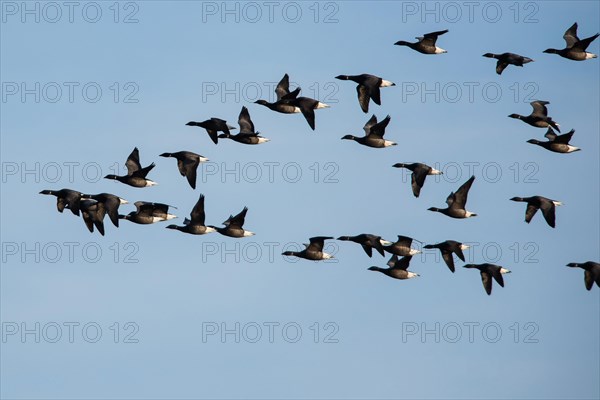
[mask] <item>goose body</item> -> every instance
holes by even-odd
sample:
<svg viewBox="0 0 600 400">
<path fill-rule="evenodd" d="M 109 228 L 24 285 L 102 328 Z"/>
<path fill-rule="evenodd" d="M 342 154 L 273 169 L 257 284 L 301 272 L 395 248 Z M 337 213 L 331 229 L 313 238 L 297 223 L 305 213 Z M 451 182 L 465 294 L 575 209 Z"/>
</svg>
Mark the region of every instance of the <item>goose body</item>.
<svg viewBox="0 0 600 400">
<path fill-rule="evenodd" d="M 412 171 L 411 178 L 411 185 L 414 197 L 419 197 L 422 188 L 425 182 L 427 175 L 439 175 L 444 173 L 427 165 L 422 163 L 397 163 L 392 166 L 398 168 L 405 168 Z"/>
<path fill-rule="evenodd" d="M 139 188 L 153 186 L 157 185 L 157 183 L 146 178 L 148 174 L 156 165 L 153 163 L 146 167 L 142 168 L 140 163 L 139 152 L 138 148 L 136 147 L 129 156 L 125 164 L 128 170 L 128 174 L 124 176 L 118 176 L 113 174 L 103 177 L 106 179 L 113 179 L 130 186 Z"/>
<path fill-rule="evenodd" d="M 191 121 L 186 124 L 188 126 L 195 126 L 199 127 L 204 128 L 207 132 L 212 141 L 216 144 L 218 144 L 218 134 L 217 132 L 221 131 L 229 135 L 230 130 L 236 129 L 235 127 L 228 125 L 226 121 L 218 118 L 213 118 L 206 120 L 201 122 Z"/>
<path fill-rule="evenodd" d="M 452 218 L 460 219 L 478 216 L 476 214 L 466 210 L 466 205 L 468 193 L 475 178 L 475 176 L 473 176 L 467 181 L 455 192 L 450 193 L 446 200 L 448 207 L 444 209 L 434 207 L 430 207 L 428 210 L 436 212 L 439 212 Z"/>
<path fill-rule="evenodd" d="M 496 69 L 496 74 L 501 75 L 505 68 L 509 65 L 513 65 L 517 66 L 522 67 L 527 63 L 535 61 L 533 59 L 516 54 L 507 52 L 501 54 L 487 53 L 482 56 L 485 57 L 492 58 L 497 60 Z"/>
<path fill-rule="evenodd" d="M 582 263 L 570 263 L 566 265 L 569 267 L 576 268 L 580 268 L 584 270 L 584 281 L 586 289 L 589 291 L 592 289 L 594 282 L 600 288 L 600 263 L 589 261 Z"/>
<path fill-rule="evenodd" d="M 520 202 L 526 202 L 527 204 L 525 219 L 525 222 L 529 223 L 538 210 L 541 210 L 545 220 L 550 227 L 555 228 L 555 207 L 563 204 L 559 201 L 549 199 L 542 196 L 532 196 L 530 197 L 514 197 L 509 200 Z"/>
<path fill-rule="evenodd" d="M 57 209 L 61 214 L 65 208 L 69 209 L 74 215 L 79 216 L 80 214 L 80 204 L 82 193 L 74 190 L 68 189 L 62 189 L 60 190 L 43 190 L 39 192 L 39 194 L 48 195 L 54 195 L 57 199 Z"/>
<path fill-rule="evenodd" d="M 467 264 L 462 267 L 469 268 L 478 269 L 480 272 L 483 286 L 487 294 L 491 296 L 492 290 L 492 278 L 502 287 L 504 287 L 504 280 L 502 275 L 505 274 L 510 273 L 511 271 L 501 266 L 496 265 L 488 263 L 482 264 Z"/>
<path fill-rule="evenodd" d="M 281 254 L 287 256 L 293 256 L 309 260 L 316 261 L 325 260 L 334 258 L 333 255 L 324 252 L 323 249 L 325 240 L 333 239 L 333 237 L 323 236 L 317 236 L 309 239 L 310 242 L 303 251 L 286 251 Z"/>
<path fill-rule="evenodd" d="M 385 269 L 375 266 L 371 267 L 367 270 L 380 272 L 391 278 L 402 280 L 411 279 L 420 276 L 419 274 L 411 272 L 407 270 L 409 266 L 412 256 L 406 256 L 401 259 L 399 259 L 397 255 L 393 255 L 387 263 L 390 268 Z"/>
<path fill-rule="evenodd" d="M 201 155 L 188 151 L 178 151 L 180 152 L 168 153 L 163 153 L 159 155 L 162 157 L 171 158 L 175 158 L 177 162 L 178 169 L 182 177 L 183 175 L 187 180 L 192 189 L 196 189 L 197 173 L 197 169 L 200 163 L 207 162 L 209 161 L 209 159 Z"/>
<path fill-rule="evenodd" d="M 186 233 L 196 235 L 201 235 L 213 232 L 216 232 L 216 229 L 205 225 L 205 217 L 204 204 L 205 196 L 201 194 L 196 204 L 192 210 L 190 215 L 190 219 L 185 219 L 183 223 L 185 225 L 181 226 L 173 224 L 167 226 L 166 229 L 172 229 L 180 231 Z"/>
<path fill-rule="evenodd" d="M 211 228 L 225 236 L 236 238 L 249 237 L 255 234 L 242 228 L 245 222 L 245 216 L 249 208 L 245 207 L 240 213 L 235 216 L 231 215 L 227 220 L 223 222 L 224 227 L 208 226 Z"/>
<path fill-rule="evenodd" d="M 421 37 L 415 37 L 418 41 L 413 43 L 401 40 L 393 44 L 397 45 L 409 47 L 414 50 L 420 53 L 425 54 L 440 54 L 447 53 L 447 51 L 441 48 L 436 46 L 438 36 L 442 35 L 448 32 L 448 30 L 443 30 L 425 34 Z"/>
<path fill-rule="evenodd" d="M 428 245 L 423 246 L 426 249 L 439 249 L 442 255 L 444 261 L 452 273 L 456 272 L 453 258 L 453 254 L 456 254 L 458 258 L 464 262 L 465 258 L 463 251 L 469 248 L 469 246 L 453 240 L 447 240 L 440 243 Z"/>
<path fill-rule="evenodd" d="M 126 215 L 119 215 L 119 219 L 125 219 L 137 224 L 151 224 L 176 218 L 176 216 L 168 212 L 171 206 L 161 203 L 156 203 L 139 201 L 134 203 L 137 210 Z"/>
<path fill-rule="evenodd" d="M 551 103 L 547 101 L 534 101 L 529 104 L 533 107 L 533 111 L 530 115 L 526 116 L 514 113 L 509 115 L 508 117 L 520 120 L 532 126 L 540 128 L 546 128 L 551 127 L 560 132 L 560 128 L 558 124 L 552 120 L 552 118 L 547 116 L 548 112 L 546 105 Z"/>
<path fill-rule="evenodd" d="M 358 84 L 356 88 L 360 107 L 364 113 L 368 113 L 370 99 L 377 105 L 381 105 L 380 88 L 385 87 L 396 86 L 393 82 L 388 81 L 376 76 L 368 74 L 362 74 L 360 75 L 340 75 L 336 76 L 336 79 L 345 80 L 350 80 L 355 82 Z"/>
<path fill-rule="evenodd" d="M 365 125 L 364 128 L 366 135 L 362 137 L 358 137 L 351 135 L 346 135 L 340 139 L 345 140 L 353 140 L 365 146 L 375 148 L 383 148 L 397 145 L 397 143 L 384 139 L 385 130 L 391 119 L 389 115 L 381 121 L 377 123 L 377 119 L 374 114 Z"/>
<path fill-rule="evenodd" d="M 351 241 L 355 243 L 360 244 L 365 252 L 369 257 L 372 257 L 372 249 L 374 249 L 378 252 L 384 257 L 384 252 L 383 245 L 381 237 L 376 235 L 363 233 L 355 236 L 341 236 L 336 239 L 338 240 L 347 241 Z"/>
<path fill-rule="evenodd" d="M 587 47 L 600 35 L 596 34 L 590 37 L 581 40 L 577 35 L 578 24 L 574 23 L 564 34 L 563 37 L 566 43 L 566 47 L 562 49 L 556 49 L 550 48 L 544 51 L 544 53 L 555 54 L 568 59 L 576 61 L 583 61 L 599 57 L 597 55 L 586 51 Z"/>
<path fill-rule="evenodd" d="M 580 148 L 570 145 L 569 143 L 575 131 L 573 129 L 567 133 L 560 135 L 556 135 L 552 129 L 553 128 L 549 128 L 545 136 L 549 140 L 543 142 L 536 139 L 531 139 L 527 141 L 528 143 L 535 144 L 546 149 L 547 150 L 558 153 L 570 153 L 581 150 Z"/>
</svg>

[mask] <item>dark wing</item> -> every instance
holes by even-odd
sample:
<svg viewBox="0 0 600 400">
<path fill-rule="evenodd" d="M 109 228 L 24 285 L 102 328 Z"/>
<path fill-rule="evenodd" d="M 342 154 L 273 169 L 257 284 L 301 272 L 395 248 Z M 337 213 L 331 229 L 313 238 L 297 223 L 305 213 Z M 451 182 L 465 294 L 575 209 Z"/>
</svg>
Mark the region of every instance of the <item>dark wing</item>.
<svg viewBox="0 0 600 400">
<path fill-rule="evenodd" d="M 533 110 L 532 115 L 545 116 L 547 116 L 548 111 L 546 105 L 551 103 L 547 101 L 534 101 L 529 104 L 533 107 Z"/>
<path fill-rule="evenodd" d="M 238 119 L 238 123 L 240 127 L 240 133 L 254 133 L 254 125 L 250 117 L 247 107 L 243 106 Z"/>
<path fill-rule="evenodd" d="M 216 130 L 210 129 L 206 129 L 207 132 L 212 141 L 216 144 L 218 144 L 218 135 Z"/>
<path fill-rule="evenodd" d="M 178 159 L 178 168 L 181 175 L 186 177 L 191 187 L 195 190 L 196 183 L 197 168 L 200 162 L 200 158 L 197 156 L 187 158 L 183 159 Z"/>
<path fill-rule="evenodd" d="M 422 187 L 428 174 L 429 170 L 428 168 L 416 167 L 411 175 L 411 180 L 412 188 L 414 196 L 418 198 Z"/>
<path fill-rule="evenodd" d="M 465 261 L 465 257 L 461 248 L 459 244 L 455 250 L 454 249 L 454 253 L 464 262 Z"/>
<path fill-rule="evenodd" d="M 230 217 L 228 221 L 228 226 L 234 228 L 232 227 L 242 228 L 243 225 L 245 221 L 245 217 L 248 210 L 248 209 L 249 208 L 245 207 L 244 208 L 240 213 L 233 217 Z"/>
<path fill-rule="evenodd" d="M 315 120 L 314 107 L 316 100 L 308 98 L 300 98 L 295 102 L 300 109 L 302 113 L 312 130 L 315 130 Z"/>
<path fill-rule="evenodd" d="M 381 121 L 375 124 L 371 127 L 369 131 L 369 135 L 373 135 L 381 137 L 383 137 L 385 133 L 385 130 L 391 119 L 389 115 Z"/>
<path fill-rule="evenodd" d="M 442 252 L 442 257 L 448 267 L 454 274 L 455 271 L 455 267 L 452 252 Z"/>
<path fill-rule="evenodd" d="M 369 89 L 365 86 L 359 84 L 356 88 L 358 96 L 358 100 L 362 110 L 364 113 L 368 113 L 369 107 L 370 96 L 369 95 Z"/>
<path fill-rule="evenodd" d="M 570 141 L 575 131 L 575 130 L 572 129 L 570 132 L 560 135 L 556 136 L 555 134 L 555 137 L 553 141 L 556 143 L 564 144 L 568 144 Z"/>
<path fill-rule="evenodd" d="M 295 90 L 287 94 L 280 99 L 283 100 L 291 100 L 296 99 L 301 90 L 300 86 L 299 88 L 298 86 Z"/>
<path fill-rule="evenodd" d="M 454 204 L 456 195 L 455 194 L 454 192 L 451 192 L 448 196 L 446 200 L 446 204 L 450 207 Z"/>
<path fill-rule="evenodd" d="M 491 271 L 490 271 L 493 277 L 496 281 L 501 287 L 504 287 L 504 282 L 502 274 L 500 271 L 501 269 L 501 267 L 495 266 L 491 268 Z"/>
<path fill-rule="evenodd" d="M 379 236 L 372 236 L 369 241 L 372 248 L 373 247 L 374 248 L 383 256 L 385 255 L 385 252 L 381 243 L 381 237 Z"/>
<path fill-rule="evenodd" d="M 131 175 L 136 171 L 140 170 L 141 168 L 139 157 L 139 151 L 137 147 L 134 148 L 134 149 L 127 159 L 126 164 L 125 164 L 127 168 L 128 171 L 128 175 Z"/>
<path fill-rule="evenodd" d="M 72 213 L 78 216 L 79 216 L 81 193 L 76 191 L 73 191 L 69 190 L 63 197 L 64 197 L 66 204 L 66 206 L 70 209 Z M 62 212 L 60 209 L 58 210 Z"/>
<path fill-rule="evenodd" d="M 411 245 L 413 240 L 412 238 L 400 235 L 398 235 L 398 239 L 395 244 L 396 245 L 402 247 L 410 248 Z"/>
<path fill-rule="evenodd" d="M 140 215 L 147 216 L 152 216 L 153 209 L 153 203 L 149 202 L 138 201 L 134 203 L 134 204 L 136 208 L 136 213 Z"/>
<path fill-rule="evenodd" d="M 481 277 L 483 285 L 485 290 L 488 295 L 491 295 L 492 289 L 492 279 L 490 274 L 484 271 L 481 271 Z"/>
<path fill-rule="evenodd" d="M 151 215 L 155 216 L 156 217 L 161 217 L 165 218 L 168 213 L 169 205 L 161 203 L 151 203 Z"/>
<path fill-rule="evenodd" d="M 82 212 L 82 217 L 86 226 L 87 227 L 89 231 L 93 233 L 94 229 L 94 223 L 91 216 L 91 211 L 87 210 L 83 211 Z"/>
<path fill-rule="evenodd" d="M 549 226 L 553 227 L 554 229 L 555 225 L 555 211 L 556 207 L 552 201 L 546 200 L 548 201 L 542 201 L 540 207 L 540 208 L 545 219 Z"/>
<path fill-rule="evenodd" d="M 324 241 L 329 239 L 333 239 L 333 237 L 317 236 L 318 237 L 313 237 L 309 239 L 311 243 L 307 246 L 306 250 L 322 252 L 324 245 Z"/>
<path fill-rule="evenodd" d="M 409 266 L 412 256 L 405 256 L 395 262 L 394 266 L 391 268 L 396 269 L 407 270 Z"/>
<path fill-rule="evenodd" d="M 377 122 L 377 118 L 374 113 L 372 116 L 367 122 L 364 126 L 363 129 L 364 130 L 366 135 L 368 135 L 370 132 L 371 127 L 375 125 Z"/>
<path fill-rule="evenodd" d="M 142 178 L 146 178 L 147 174 L 155 167 L 155 163 L 152 163 L 152 164 L 144 168 L 135 171 L 130 175 Z"/>
<path fill-rule="evenodd" d="M 277 96 L 277 100 L 279 101 L 280 100 L 285 96 L 290 93 L 289 90 L 289 77 L 287 73 L 286 73 L 280 81 L 276 87 L 275 92 Z"/>
<path fill-rule="evenodd" d="M 372 257 L 372 247 L 368 245 L 361 244 L 362 247 L 366 254 L 370 257 Z"/>
<path fill-rule="evenodd" d="M 62 213 L 64 211 L 66 204 L 65 200 L 61 197 L 57 197 L 57 210 Z"/>
<path fill-rule="evenodd" d="M 525 220 L 528 224 L 536 213 L 538 209 L 538 207 L 537 206 L 530 203 L 529 202 L 526 209 L 526 213 Z"/>
<path fill-rule="evenodd" d="M 579 24 L 575 23 L 564 33 L 563 37 L 566 42 L 566 47 L 569 48 L 573 47 L 576 43 L 580 41 L 577 35 L 577 31 L 578 25 Z"/>
<path fill-rule="evenodd" d="M 596 35 L 590 37 L 579 41 L 572 47 L 574 48 L 581 49 L 579 50 L 585 51 L 591 42 L 592 43 L 600 34 L 596 34 Z"/>
<path fill-rule="evenodd" d="M 205 197 L 204 195 L 200 195 L 199 199 L 194 207 L 191 212 L 191 223 L 193 224 L 200 225 L 204 226 L 205 220 L 204 201 Z"/>
<path fill-rule="evenodd" d="M 499 75 L 501 75 L 504 70 L 509 64 L 508 62 L 499 60 L 497 62 L 496 69 L 496 73 Z"/>
<path fill-rule="evenodd" d="M 584 273 L 584 276 L 585 286 L 587 290 L 591 290 L 592 287 L 594 282 L 593 276 L 591 272 L 586 270 Z"/>
<path fill-rule="evenodd" d="M 108 196 L 104 202 L 104 206 L 105 210 L 114 226 L 119 227 L 118 209 L 120 205 L 120 199 L 116 196 Z"/>
<path fill-rule="evenodd" d="M 556 134 L 551 127 L 548 127 L 548 130 L 544 136 L 550 141 L 555 141 L 558 136 Z"/>
<path fill-rule="evenodd" d="M 468 193 L 475 178 L 475 176 L 473 176 L 466 182 L 455 192 L 454 197 L 454 205 L 455 207 L 464 208 L 466 204 L 468 196 Z"/>
<path fill-rule="evenodd" d="M 438 36 L 444 34 L 448 32 L 448 30 L 444 30 L 442 31 L 438 31 L 425 34 L 420 42 L 424 45 L 431 46 L 435 46 Z"/>
</svg>

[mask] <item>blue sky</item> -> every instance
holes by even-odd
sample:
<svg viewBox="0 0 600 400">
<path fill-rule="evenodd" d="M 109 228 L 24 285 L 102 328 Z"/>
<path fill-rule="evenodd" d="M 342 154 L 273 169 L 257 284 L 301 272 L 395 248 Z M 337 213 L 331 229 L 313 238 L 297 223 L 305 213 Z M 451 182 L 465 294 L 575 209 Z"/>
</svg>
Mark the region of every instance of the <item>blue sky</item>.
<svg viewBox="0 0 600 400">
<path fill-rule="evenodd" d="M 1 47 L 2 262 L 0 291 L 2 328 L 0 394 L 4 398 L 332 398 L 557 398 L 591 399 L 600 397 L 600 290 L 585 291 L 582 270 L 568 269 L 565 263 L 599 260 L 599 59 L 576 63 L 541 51 L 550 47 L 563 48 L 563 32 L 576 20 L 581 38 L 600 32 L 599 3 L 555 1 L 476 3 L 471 15 L 463 3 L 396 2 L 275 2 L 271 17 L 265 3 L 145 2 L 115 3 L 77 3 L 70 22 L 69 8 L 28 2 L 32 14 L 24 13 L 22 2 L 2 2 Z M 182 223 L 202 192 L 206 197 L 207 223 L 216 225 L 247 205 L 246 228 L 258 234 L 240 241 L 213 234 L 196 237 L 165 229 L 165 223 L 139 227 L 124 220 L 118 230 L 106 220 L 106 237 L 89 233 L 80 218 L 56 212 L 54 198 L 37 195 L 40 190 L 66 187 L 91 193 L 111 192 L 133 202 L 139 200 L 170 203 Z M 463 269 L 460 260 L 453 275 L 434 251 L 413 258 L 410 269 L 422 276 L 402 282 L 366 270 L 373 265 L 384 267 L 387 259 L 376 254 L 370 260 L 358 245 L 335 241 L 328 245 L 335 263 L 286 260 L 279 253 L 316 235 L 350 235 L 373 232 L 389 240 L 403 234 L 429 244 L 451 239 L 475 245 L 466 254 L 470 263 L 493 262 L 513 270 L 488 298 L 476 271 Z M 576 129 L 572 144 L 584 150 L 565 156 L 525 143 L 546 133 L 506 116 L 512 113 L 528 114 L 531 99 L 550 100 L 549 111 L 564 131 Z M 259 98 L 272 99 L 272 87 L 285 74 L 308 95 L 332 105 L 316 112 L 316 131 L 311 131 L 302 116 L 277 114 L 252 102 Z M 225 141 L 215 146 L 203 130 L 185 126 L 186 121 L 220 117 L 233 124 L 245 104 L 257 129 L 272 142 L 254 147 Z M 137 145 L 143 165 L 158 164 L 149 176 L 160 185 L 139 190 L 97 177 L 115 172 Z M 395 87 L 382 89 L 382 107 L 371 103 L 369 115 L 359 110 L 354 83 L 335 80 L 336 75 L 370 73 L 395 82 Z M 399 143 L 391 149 L 372 149 L 339 139 L 347 133 L 359 134 L 373 112 L 380 118 L 392 115 L 385 138 Z M 557 228 L 552 230 L 538 214 L 529 225 L 524 222 L 525 205 L 508 201 L 512 196 L 542 195 L 566 203 L 557 209 Z M 443 206 L 447 195 L 475 173 L 467 206 L 479 217 L 456 221 L 426 209 Z M 212 160 L 201 167 L 195 192 L 180 175 L 174 160 L 158 157 L 162 152 L 192 150 Z M 445 170 L 443 178 L 429 177 L 418 200 L 411 195 L 409 174 L 391 167 L 396 162 L 425 162 Z M 442 29 L 451 30 L 437 41 L 449 53 L 430 57 L 392 43 Z M 507 50 L 535 59 L 523 68 L 509 66 L 501 76 L 495 75 L 495 62 L 480 55 Z M 240 339 L 219 333 L 222 327 L 233 330 L 238 322 Z M 22 328 L 34 330 L 40 333 L 21 336 Z M 53 344 L 57 325 L 63 334 Z M 253 343 L 257 325 L 263 334 Z M 598 54 L 598 40 L 588 48 Z M 93 342 L 98 326 L 103 334 Z"/>
</svg>

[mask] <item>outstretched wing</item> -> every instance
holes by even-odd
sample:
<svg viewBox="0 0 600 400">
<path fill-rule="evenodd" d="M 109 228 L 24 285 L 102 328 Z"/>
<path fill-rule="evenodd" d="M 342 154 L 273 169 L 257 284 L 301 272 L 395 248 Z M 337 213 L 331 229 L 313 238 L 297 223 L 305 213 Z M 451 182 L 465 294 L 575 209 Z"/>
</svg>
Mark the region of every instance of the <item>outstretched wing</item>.
<svg viewBox="0 0 600 400">
<path fill-rule="evenodd" d="M 371 127 L 369 131 L 369 135 L 373 135 L 381 137 L 383 137 L 385 133 L 385 130 L 391 119 L 389 115 L 381 121 L 377 123 L 372 126 Z"/>
<path fill-rule="evenodd" d="M 194 207 L 191 212 L 191 223 L 196 225 L 200 225 L 204 226 L 205 222 L 205 220 L 204 201 L 205 197 L 202 193 L 199 198 L 199 199 Z"/>
<path fill-rule="evenodd" d="M 546 105 L 551 103 L 547 101 L 534 101 L 529 104 L 533 107 L 533 110 L 532 115 L 547 116 L 548 112 Z"/>
<path fill-rule="evenodd" d="M 240 127 L 240 133 L 254 133 L 254 125 L 250 117 L 247 107 L 243 106 L 239 115 L 238 122 L 238 123 Z"/>
<path fill-rule="evenodd" d="M 290 93 L 289 90 L 289 77 L 287 73 L 286 73 L 280 81 L 276 87 L 275 92 L 277 96 L 277 100 L 279 101 L 280 100 L 285 96 Z"/>
<path fill-rule="evenodd" d="M 529 202 L 526 209 L 526 213 L 525 220 L 529 224 L 533 217 L 536 213 L 538 209 L 538 207 L 530 203 Z"/>
<path fill-rule="evenodd" d="M 570 141 L 575 131 L 575 130 L 572 129 L 572 130 L 564 134 L 560 135 L 555 135 L 555 139 L 553 141 L 556 143 L 564 144 L 568 144 Z"/>
<path fill-rule="evenodd" d="M 431 46 L 435 46 L 437 39 L 439 35 L 442 35 L 448 32 L 448 30 L 444 30 L 442 31 L 438 31 L 425 34 L 420 42 L 424 45 Z"/>
<path fill-rule="evenodd" d="M 571 27 L 566 30 L 563 36 L 563 37 L 566 42 L 566 47 L 569 48 L 573 47 L 579 40 L 577 33 L 578 24 L 574 23 Z"/>
<path fill-rule="evenodd" d="M 329 239 L 333 239 L 333 237 L 318 236 L 316 237 L 309 238 L 310 242 L 306 249 L 308 251 L 313 251 L 322 252 L 324 245 L 324 241 Z"/>
<path fill-rule="evenodd" d="M 128 171 L 128 175 L 131 175 L 136 171 L 140 170 L 141 168 L 139 156 L 139 151 L 137 147 L 134 148 L 134 149 L 128 157 L 125 165 L 126 165 Z"/>
<path fill-rule="evenodd" d="M 249 208 L 245 207 L 244 208 L 240 213 L 233 217 L 230 217 L 227 225 L 232 228 L 236 227 L 241 229 L 245 221 L 245 217 L 248 210 L 248 209 Z"/>
<path fill-rule="evenodd" d="M 454 205 L 455 207 L 464 208 L 466 204 L 468 196 L 468 193 L 471 187 L 471 186 L 475 179 L 475 176 L 473 176 L 459 188 L 454 195 Z"/>
</svg>

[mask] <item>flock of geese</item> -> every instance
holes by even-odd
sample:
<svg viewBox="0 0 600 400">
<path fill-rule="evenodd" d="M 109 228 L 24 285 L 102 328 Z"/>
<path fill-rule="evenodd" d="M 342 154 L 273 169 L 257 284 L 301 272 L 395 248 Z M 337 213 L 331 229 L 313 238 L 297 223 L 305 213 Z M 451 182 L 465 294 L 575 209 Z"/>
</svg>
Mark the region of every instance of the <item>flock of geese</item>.
<svg viewBox="0 0 600 400">
<path fill-rule="evenodd" d="M 56 196 L 58 211 L 62 213 L 66 207 L 76 216 L 81 215 L 90 233 L 96 228 L 101 235 L 105 234 L 103 221 L 106 213 L 114 226 L 118 228 L 121 218 L 137 224 L 150 224 L 175 218 L 168 210 L 173 207 L 162 203 L 139 201 L 134 203 L 136 210 L 125 215 L 119 214 L 119 207 L 129 202 L 110 193 L 88 194 L 68 189 L 57 190 L 42 190 L 40 194 Z M 360 244 L 367 255 L 372 258 L 373 249 L 383 256 L 388 252 L 392 255 L 387 268 L 372 266 L 368 270 L 380 272 L 392 278 L 403 280 L 420 276 L 408 270 L 411 258 L 420 251 L 411 247 L 413 238 L 399 235 L 396 242 L 387 241 L 376 235 L 364 233 L 356 236 L 341 236 L 336 239 Z M 196 204 L 181 226 L 172 224 L 166 227 L 196 236 L 214 232 L 233 238 L 249 237 L 255 234 L 243 228 L 248 208 L 225 220 L 222 227 L 205 224 L 204 195 L 201 194 Z M 546 141 L 532 139 L 527 142 L 557 153 L 571 153 L 581 149 L 569 144 L 575 130 L 559 135 L 560 127 L 548 114 L 547 101 L 532 101 L 532 114 L 526 116 L 515 114 L 508 115 L 537 128 L 547 128 Z M 290 92 L 289 77 L 286 73 L 276 87 L 276 102 L 257 99 L 256 103 L 276 112 L 286 114 L 302 113 L 311 129 L 315 130 L 315 110 L 330 107 L 315 99 L 299 96 L 300 86 Z M 219 139 L 229 139 L 245 145 L 257 145 L 269 142 L 256 131 L 247 108 L 243 106 L 238 118 L 239 134 L 230 134 L 236 128 L 220 118 L 211 118 L 201 122 L 191 121 L 185 125 L 203 128 L 216 145 Z M 355 75 L 337 75 L 337 79 L 355 81 L 359 105 L 364 113 L 368 113 L 370 100 L 381 106 L 380 88 L 395 86 L 393 82 L 368 74 Z M 154 167 L 154 163 L 142 168 L 139 152 L 136 147 L 126 160 L 127 176 L 109 175 L 104 177 L 137 188 L 151 187 L 157 184 L 147 177 Z M 577 22 L 564 33 L 565 49 L 546 49 L 544 53 L 556 54 L 571 60 L 580 61 L 596 58 L 595 54 L 586 52 L 587 47 L 599 34 L 580 40 L 577 36 Z M 352 140 L 362 145 L 375 148 L 386 148 L 397 144 L 384 138 L 385 130 L 391 119 L 389 115 L 379 122 L 374 114 L 363 127 L 366 136 L 345 135 L 342 140 Z M 430 211 L 438 212 L 452 218 L 461 219 L 478 216 L 466 208 L 468 194 L 476 176 L 472 176 L 446 199 L 447 208 L 430 207 Z M 555 227 L 555 209 L 561 202 L 540 196 L 512 197 L 511 201 L 527 203 L 525 220 L 528 224 L 539 209 L 549 226 Z M 209 159 L 187 150 L 171 153 L 161 153 L 160 157 L 175 158 L 180 174 L 185 177 L 192 188 L 196 188 L 197 167 Z M 480 264 L 465 264 L 464 268 L 479 269 L 486 294 L 491 295 L 493 279 L 503 288 L 503 275 L 511 271 L 499 265 L 484 263 Z M 443 173 L 423 163 L 396 163 L 393 167 L 410 169 L 413 195 L 418 197 L 428 175 L 437 175 Z M 334 257 L 323 251 L 325 241 L 335 238 L 327 236 L 314 236 L 302 251 L 286 251 L 281 254 L 317 261 Z M 455 272 L 454 255 L 465 262 L 463 251 L 469 247 L 452 239 L 440 243 L 424 245 L 424 249 L 438 249 L 451 272 Z M 398 41 L 394 45 L 405 46 L 424 54 L 443 54 L 447 51 L 436 46 L 437 38 L 449 31 L 444 30 L 425 34 L 415 42 Z M 534 60 L 512 53 L 493 54 L 487 53 L 482 56 L 497 59 L 496 72 L 500 75 L 508 65 L 522 66 Z M 590 291 L 594 282 L 600 287 L 600 263 L 589 261 L 582 263 L 570 263 L 566 266 L 584 269 L 585 288 Z"/>
</svg>

